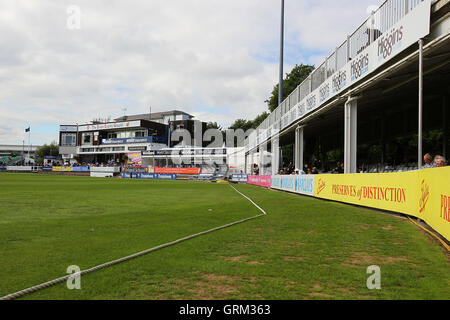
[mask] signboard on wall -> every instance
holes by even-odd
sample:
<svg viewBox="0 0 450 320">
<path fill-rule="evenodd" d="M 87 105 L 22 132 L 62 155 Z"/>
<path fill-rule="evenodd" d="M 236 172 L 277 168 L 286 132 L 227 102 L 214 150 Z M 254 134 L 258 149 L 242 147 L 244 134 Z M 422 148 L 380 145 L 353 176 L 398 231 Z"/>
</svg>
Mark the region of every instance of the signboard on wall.
<svg viewBox="0 0 450 320">
<path fill-rule="evenodd" d="M 187 148 L 177 148 L 179 149 L 173 148 L 175 149 L 163 150 L 150 150 L 142 153 L 145 156 L 184 156 L 207 155 L 227 155 L 227 148 L 216 148 L 218 149 L 204 148 L 191 149 Z"/>
<path fill-rule="evenodd" d="M 93 131 L 97 130 L 114 129 L 124 128 L 139 127 L 141 126 L 141 122 L 142 121 L 139 120 L 135 121 L 121 122 L 107 123 L 97 124 L 81 125 L 78 127 L 78 131 L 82 132 L 83 131 Z"/>
<path fill-rule="evenodd" d="M 146 143 L 153 143 L 151 142 L 158 143 L 162 143 L 166 142 L 167 139 L 163 137 L 157 136 L 152 136 L 148 137 L 143 137 L 123 138 L 118 138 L 102 139 L 102 144 L 127 144 Z"/>
<path fill-rule="evenodd" d="M 75 126 L 71 125 L 73 126 L 68 125 L 64 126 L 65 125 L 61 125 L 60 128 L 60 132 L 77 132 L 77 128 L 76 124 Z"/>
<path fill-rule="evenodd" d="M 127 164 L 138 165 L 142 165 L 142 157 L 141 152 L 132 152 L 127 154 L 128 157 Z"/>
<path fill-rule="evenodd" d="M 271 177 L 271 188 L 296 193 L 312 196 L 314 196 L 315 175 L 276 175 Z"/>
</svg>

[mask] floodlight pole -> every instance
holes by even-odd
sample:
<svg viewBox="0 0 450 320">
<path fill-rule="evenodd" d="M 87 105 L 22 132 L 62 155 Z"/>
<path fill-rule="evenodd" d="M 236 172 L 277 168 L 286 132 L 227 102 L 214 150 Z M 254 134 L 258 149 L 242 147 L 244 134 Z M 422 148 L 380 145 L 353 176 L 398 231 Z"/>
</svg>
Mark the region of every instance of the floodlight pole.
<svg viewBox="0 0 450 320">
<path fill-rule="evenodd" d="M 419 104 L 418 108 L 419 112 L 418 117 L 418 169 L 422 169 L 422 152 L 423 154 L 422 147 L 422 139 L 423 117 L 423 39 L 420 39 L 419 42 L 419 95 L 418 104 Z"/>
<path fill-rule="evenodd" d="M 29 139 L 28 154 L 28 159 L 30 158 L 30 154 L 31 142 L 31 128 L 28 132 L 29 134 Z M 30 129 L 30 126 L 29 127 Z"/>
<path fill-rule="evenodd" d="M 279 76 L 279 84 L 278 101 L 278 105 L 282 105 L 281 104 L 283 100 L 283 66 L 284 46 L 284 0 L 281 0 L 281 15 L 280 36 L 280 55 Z"/>
</svg>

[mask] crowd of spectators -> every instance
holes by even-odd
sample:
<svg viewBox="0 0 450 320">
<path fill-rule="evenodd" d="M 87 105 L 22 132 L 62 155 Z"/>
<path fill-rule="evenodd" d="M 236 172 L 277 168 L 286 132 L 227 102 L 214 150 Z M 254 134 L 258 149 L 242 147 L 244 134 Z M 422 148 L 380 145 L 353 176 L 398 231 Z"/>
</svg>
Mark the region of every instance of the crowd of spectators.
<svg viewBox="0 0 450 320">
<path fill-rule="evenodd" d="M 433 162 L 433 156 L 432 158 L 431 154 L 427 153 L 424 157 L 424 163 L 425 163 L 422 168 L 424 169 L 438 167 L 442 167 L 446 166 L 446 160 L 444 156 L 440 155 L 435 155 L 434 160 Z"/>
<path fill-rule="evenodd" d="M 111 161 L 107 162 L 97 162 L 93 163 L 87 162 L 79 163 L 75 163 L 70 166 L 75 167 L 111 167 L 120 166 L 122 165 L 118 162 Z"/>
<path fill-rule="evenodd" d="M 333 169 L 325 171 L 319 170 L 320 166 L 320 160 L 311 165 L 306 163 L 302 169 L 295 168 L 292 162 L 288 164 L 283 163 L 282 167 L 279 171 L 280 176 L 281 175 L 316 174 L 324 173 L 333 174 L 344 174 L 344 162 L 337 162 L 335 167 Z M 390 165 L 385 165 L 364 166 L 366 167 L 357 169 L 358 174 L 359 173 L 401 172 L 406 171 L 417 170 L 417 163 L 407 163 L 409 164 L 397 165 L 396 166 Z M 440 167 L 444 167 L 448 164 L 444 156 L 435 154 L 434 159 L 431 154 L 427 153 L 424 157 L 424 164 L 421 169 Z M 259 166 L 255 163 L 252 167 L 252 175 L 259 175 Z"/>
<path fill-rule="evenodd" d="M 122 166 L 120 165 L 122 164 L 117 161 L 112 160 L 105 162 L 74 162 L 72 163 L 68 162 L 64 162 L 61 160 L 55 160 L 47 164 L 47 166 L 58 166 L 85 167 L 107 167 Z"/>
</svg>

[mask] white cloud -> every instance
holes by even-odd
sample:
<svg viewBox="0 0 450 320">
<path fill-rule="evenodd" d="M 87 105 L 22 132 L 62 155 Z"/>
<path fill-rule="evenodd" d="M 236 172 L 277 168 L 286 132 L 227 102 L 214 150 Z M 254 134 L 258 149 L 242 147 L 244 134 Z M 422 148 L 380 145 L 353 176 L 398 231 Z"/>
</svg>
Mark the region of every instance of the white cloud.
<svg viewBox="0 0 450 320">
<path fill-rule="evenodd" d="M 32 138 L 41 143 L 57 139 L 57 132 L 52 132 L 55 125 L 89 121 L 96 117 L 116 117 L 122 114 L 121 108 L 127 106 L 128 114 L 146 112 L 151 105 L 153 112 L 175 107 L 194 114 L 199 120 L 220 122 L 224 126 L 239 118 L 252 118 L 267 108 L 265 102 L 278 78 L 278 62 L 256 58 L 255 53 L 266 56 L 278 55 L 279 17 L 279 1 L 261 0 L 238 1 L 198 0 L 144 1 L 70 0 L 50 1 L 3 0 L 0 4 L 0 112 L 0 143 L 20 143 L 23 138 L 23 129 L 28 126 L 45 128 L 49 131 L 40 135 L 33 134 Z M 366 9 L 374 1 L 318 0 L 288 1 L 286 3 L 286 37 L 290 42 L 298 43 L 298 50 L 306 63 L 316 64 L 345 38 L 366 16 Z M 81 10 L 81 30 L 69 30 L 66 25 L 68 16 L 66 10 L 69 5 L 78 5 Z M 293 66 L 286 65 L 285 73 Z"/>
</svg>

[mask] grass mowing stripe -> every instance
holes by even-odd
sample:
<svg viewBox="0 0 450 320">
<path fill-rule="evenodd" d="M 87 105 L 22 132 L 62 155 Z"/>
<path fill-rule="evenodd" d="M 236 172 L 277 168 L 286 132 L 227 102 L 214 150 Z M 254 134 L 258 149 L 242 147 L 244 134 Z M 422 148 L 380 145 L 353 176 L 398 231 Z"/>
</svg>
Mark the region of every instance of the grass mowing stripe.
<svg viewBox="0 0 450 320">
<path fill-rule="evenodd" d="M 55 279 L 32 287 L 27 288 L 0 298 L 0 300 L 11 300 L 45 288 L 62 282 L 79 275 L 82 275 L 120 263 L 124 262 L 143 255 L 177 244 L 181 242 L 185 241 L 216 231 L 223 229 L 258 218 L 266 215 L 266 212 L 253 201 L 235 188 L 230 185 L 234 190 L 247 199 L 259 210 L 264 213 L 259 215 L 247 218 L 214 228 L 198 233 L 164 244 L 145 250 L 136 253 L 128 256 L 104 263 L 85 270 L 80 271 L 78 274 L 72 274 Z"/>
</svg>

